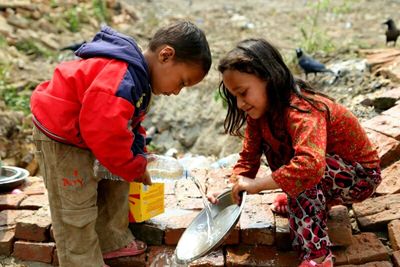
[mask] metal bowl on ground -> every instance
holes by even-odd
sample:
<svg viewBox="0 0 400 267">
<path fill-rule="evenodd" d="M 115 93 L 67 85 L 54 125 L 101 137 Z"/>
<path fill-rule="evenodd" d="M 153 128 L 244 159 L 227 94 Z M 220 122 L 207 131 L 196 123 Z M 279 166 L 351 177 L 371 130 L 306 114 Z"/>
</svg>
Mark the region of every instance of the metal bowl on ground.
<svg viewBox="0 0 400 267">
<path fill-rule="evenodd" d="M 0 170 L 0 192 L 9 191 L 22 184 L 29 175 L 29 172 L 25 169 L 17 167 L 11 166 L 2 166 Z"/>
<path fill-rule="evenodd" d="M 217 197 L 219 203 L 211 206 L 211 217 L 213 218 L 214 226 L 210 231 L 212 238 L 209 240 L 209 233 L 207 227 L 207 221 L 208 221 L 206 209 L 203 209 L 194 219 L 184 232 L 181 237 L 176 247 L 175 254 L 177 262 L 182 264 L 191 262 L 207 254 L 218 247 L 224 240 L 237 223 L 245 203 L 246 193 L 244 192 L 242 196 L 242 201 L 240 206 L 233 202 L 231 195 L 231 190 L 230 190 L 223 193 Z"/>
</svg>

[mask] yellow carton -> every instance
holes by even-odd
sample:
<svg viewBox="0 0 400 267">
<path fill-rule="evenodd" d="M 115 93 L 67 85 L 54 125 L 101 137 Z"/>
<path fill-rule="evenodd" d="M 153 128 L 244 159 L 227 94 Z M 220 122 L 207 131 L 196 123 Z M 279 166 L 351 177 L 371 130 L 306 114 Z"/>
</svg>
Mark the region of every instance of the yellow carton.
<svg viewBox="0 0 400 267">
<path fill-rule="evenodd" d="M 129 222 L 141 222 L 149 219 L 155 216 L 164 212 L 164 183 L 154 183 L 150 186 L 139 183 L 133 182 L 130 184 L 129 199 Z"/>
</svg>

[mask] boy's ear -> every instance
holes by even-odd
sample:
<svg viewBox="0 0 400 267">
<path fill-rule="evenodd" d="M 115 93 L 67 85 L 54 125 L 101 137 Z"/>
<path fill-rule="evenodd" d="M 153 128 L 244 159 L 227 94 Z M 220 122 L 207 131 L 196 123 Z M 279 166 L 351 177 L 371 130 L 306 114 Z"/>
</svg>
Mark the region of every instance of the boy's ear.
<svg viewBox="0 0 400 267">
<path fill-rule="evenodd" d="M 162 48 L 158 54 L 159 61 L 163 63 L 168 62 L 170 60 L 172 60 L 175 54 L 175 49 L 172 47 L 168 45 L 166 45 L 166 46 Z"/>
</svg>

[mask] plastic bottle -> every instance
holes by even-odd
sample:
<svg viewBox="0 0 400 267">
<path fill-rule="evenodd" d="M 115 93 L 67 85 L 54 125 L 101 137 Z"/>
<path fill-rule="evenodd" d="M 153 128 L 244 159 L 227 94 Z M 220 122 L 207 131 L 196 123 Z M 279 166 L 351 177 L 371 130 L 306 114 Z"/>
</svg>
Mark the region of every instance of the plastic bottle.
<svg viewBox="0 0 400 267">
<path fill-rule="evenodd" d="M 172 157 L 152 154 L 148 156 L 148 160 L 147 169 L 150 175 L 153 182 L 173 182 L 179 179 L 188 177 L 188 173 L 176 158 Z"/>
<path fill-rule="evenodd" d="M 148 160 L 147 169 L 151 177 L 152 182 L 173 182 L 179 179 L 188 177 L 188 172 L 184 168 L 177 159 L 169 156 L 164 156 L 153 154 L 149 154 L 147 157 Z M 123 181 L 124 179 L 110 172 L 96 160 L 94 164 L 94 172 L 97 177 L 101 177 L 102 179 L 106 179 L 119 181 Z"/>
</svg>

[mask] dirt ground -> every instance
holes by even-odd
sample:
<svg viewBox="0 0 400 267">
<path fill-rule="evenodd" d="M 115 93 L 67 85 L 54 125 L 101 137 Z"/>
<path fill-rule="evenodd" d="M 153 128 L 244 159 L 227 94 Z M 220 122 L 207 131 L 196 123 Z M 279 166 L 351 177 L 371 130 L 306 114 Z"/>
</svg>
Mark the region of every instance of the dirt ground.
<svg viewBox="0 0 400 267">
<path fill-rule="evenodd" d="M 359 49 L 385 47 L 385 27 L 382 23 L 391 16 L 397 22 L 400 18 L 395 10 L 399 10 L 400 1 L 391 0 L 379 1 L 360 0 L 348 1 L 329 1 L 325 0 L 317 1 L 276 0 L 232 1 L 208 0 L 199 1 L 181 0 L 151 1 L 125 0 L 137 8 L 139 19 L 131 32 L 140 31 L 150 36 L 157 27 L 178 19 L 189 19 L 195 22 L 206 32 L 213 55 L 213 66 L 207 78 L 193 89 L 188 89 L 172 99 L 163 97 L 157 98 L 147 121 L 147 126 L 154 125 L 160 128 L 161 134 L 153 140 L 162 150 L 174 147 L 181 151 L 209 155 L 224 156 L 240 149 L 240 141 L 223 135 L 222 124 L 226 112 L 219 101 L 214 98 L 220 77 L 216 69 L 218 62 L 222 55 L 231 49 L 235 43 L 246 38 L 265 38 L 277 46 L 295 74 L 304 78 L 296 63 L 295 48 L 300 47 L 328 66 L 352 59 L 362 60 L 358 55 Z M 309 81 L 318 89 L 330 95 L 352 109 L 361 119 L 377 115 L 373 109 L 362 107 L 359 103 L 364 96 L 377 90 L 383 91 L 397 86 L 379 77 L 374 77 L 367 70 L 361 75 L 352 74 L 337 84 L 331 85 L 323 75 L 316 78 L 310 77 Z M 305 38 L 302 31 L 316 43 L 314 51 L 307 51 Z M 146 39 L 140 39 L 141 45 L 146 46 Z"/>
</svg>

